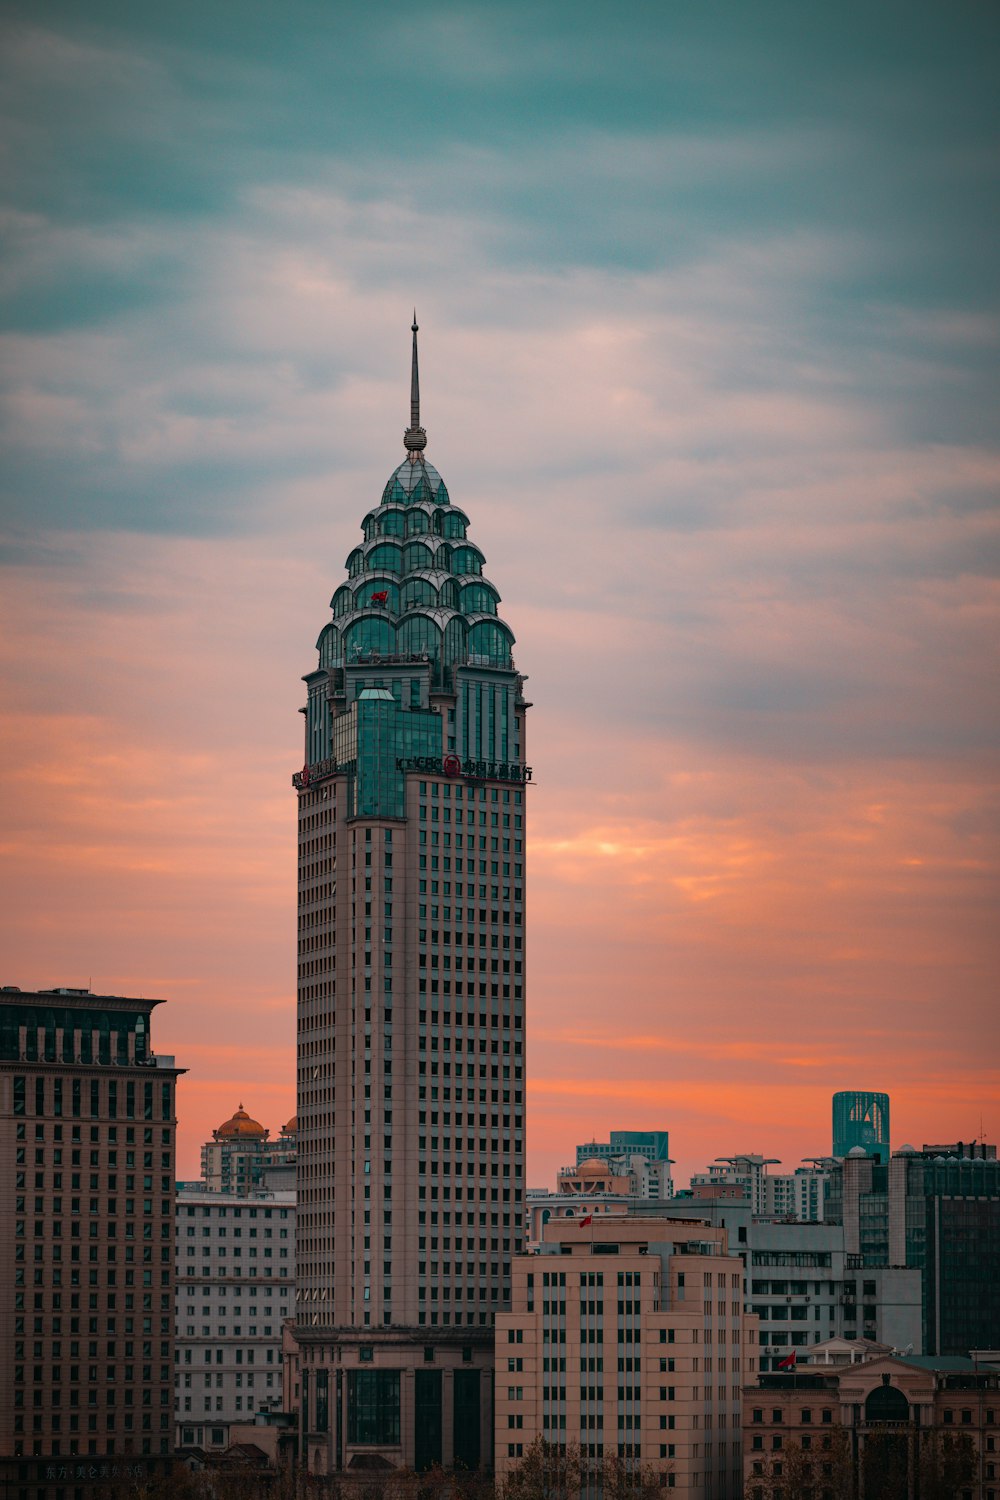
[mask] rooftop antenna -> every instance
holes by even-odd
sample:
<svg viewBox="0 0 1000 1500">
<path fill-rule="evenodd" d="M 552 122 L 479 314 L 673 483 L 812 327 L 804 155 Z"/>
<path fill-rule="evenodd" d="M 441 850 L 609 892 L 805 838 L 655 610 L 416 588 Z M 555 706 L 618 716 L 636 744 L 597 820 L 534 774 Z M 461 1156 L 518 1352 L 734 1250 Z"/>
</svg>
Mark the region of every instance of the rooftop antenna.
<svg viewBox="0 0 1000 1500">
<path fill-rule="evenodd" d="M 404 434 L 404 444 L 411 463 L 415 462 L 427 443 L 426 431 L 420 426 L 420 407 L 417 334 L 419 325 L 416 320 L 416 314 L 414 308 L 412 329 L 411 396 L 410 426 Z"/>
</svg>

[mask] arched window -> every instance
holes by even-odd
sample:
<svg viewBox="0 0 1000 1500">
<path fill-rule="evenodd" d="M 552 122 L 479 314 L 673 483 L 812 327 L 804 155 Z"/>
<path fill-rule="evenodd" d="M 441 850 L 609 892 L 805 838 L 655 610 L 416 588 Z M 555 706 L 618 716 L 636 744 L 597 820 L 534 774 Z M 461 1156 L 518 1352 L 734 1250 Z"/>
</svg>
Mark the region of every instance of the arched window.
<svg viewBox="0 0 1000 1500">
<path fill-rule="evenodd" d="M 409 510 L 407 517 L 407 534 L 411 536 L 426 534 L 431 530 L 427 514 L 420 507 Z"/>
<path fill-rule="evenodd" d="M 419 614 L 409 616 L 400 623 L 398 634 L 400 653 L 428 654 L 433 657 L 439 656 L 441 645 L 441 632 L 436 623 L 425 615 Z"/>
<path fill-rule="evenodd" d="M 383 617 L 370 615 L 349 624 L 344 641 L 345 658 L 348 663 L 365 659 L 371 655 L 393 655 L 396 650 L 395 630 L 391 622 Z"/>
<path fill-rule="evenodd" d="M 497 600 L 495 592 L 490 585 L 483 582 L 476 582 L 463 585 L 461 594 L 462 608 L 466 613 L 480 613 L 497 614 Z"/>
<path fill-rule="evenodd" d="M 450 539 L 462 539 L 466 536 L 467 526 L 464 517 L 456 511 L 450 509 L 438 513 L 440 520 L 440 534 Z"/>
<path fill-rule="evenodd" d="M 444 661 L 449 664 L 464 661 L 467 647 L 466 623 L 460 618 L 451 618 L 445 628 L 444 637 Z"/>
<path fill-rule="evenodd" d="M 431 550 L 424 542 L 412 542 L 407 545 L 403 552 L 403 572 L 408 573 L 424 569 L 430 569 L 433 565 L 433 554 Z"/>
<path fill-rule="evenodd" d="M 487 621 L 478 623 L 470 627 L 468 634 L 468 651 L 470 659 L 474 660 L 477 656 L 486 659 L 493 665 L 508 666 L 511 660 L 512 640 L 502 625 Z"/>
<path fill-rule="evenodd" d="M 390 542 L 385 542 L 377 544 L 368 551 L 366 561 L 367 571 L 383 571 L 396 574 L 400 573 L 401 550 L 398 544 Z"/>
<path fill-rule="evenodd" d="M 452 571 L 457 575 L 472 574 L 481 574 L 483 560 L 481 555 L 477 549 L 471 545 L 461 545 L 454 548 L 452 554 Z"/>
<path fill-rule="evenodd" d="M 437 591 L 427 578 L 409 578 L 403 583 L 400 594 L 400 604 L 403 611 L 419 606 L 436 606 L 438 602 Z"/>
<path fill-rule="evenodd" d="M 379 524 L 379 533 L 387 537 L 404 537 L 407 529 L 406 515 L 399 510 L 389 509 L 380 514 L 378 518 Z"/>
<path fill-rule="evenodd" d="M 905 1395 L 899 1388 L 889 1384 L 884 1384 L 872 1389 L 865 1402 L 865 1419 L 870 1424 L 908 1422 L 910 1414 L 909 1403 Z"/>
<path fill-rule="evenodd" d="M 439 601 L 442 606 L 455 609 L 459 608 L 459 585 L 453 580 L 449 578 L 442 583 L 439 595 Z"/>
<path fill-rule="evenodd" d="M 332 608 L 335 616 L 340 616 L 348 612 L 353 608 L 354 600 L 350 588 L 346 585 L 341 585 L 336 591 L 331 602 Z"/>
<path fill-rule="evenodd" d="M 349 577 L 356 577 L 364 569 L 364 555 L 361 548 L 355 548 L 349 555 L 346 564 Z"/>
<path fill-rule="evenodd" d="M 317 643 L 319 654 L 319 663 L 321 667 L 328 667 L 340 663 L 340 633 L 337 627 L 331 623 L 325 627 L 321 633 Z"/>
<path fill-rule="evenodd" d="M 354 604 L 357 609 L 372 607 L 383 609 L 396 614 L 399 609 L 399 585 L 390 577 L 373 575 L 369 572 L 362 583 L 354 591 Z M 380 597 L 383 593 L 387 596 L 383 601 Z"/>
</svg>

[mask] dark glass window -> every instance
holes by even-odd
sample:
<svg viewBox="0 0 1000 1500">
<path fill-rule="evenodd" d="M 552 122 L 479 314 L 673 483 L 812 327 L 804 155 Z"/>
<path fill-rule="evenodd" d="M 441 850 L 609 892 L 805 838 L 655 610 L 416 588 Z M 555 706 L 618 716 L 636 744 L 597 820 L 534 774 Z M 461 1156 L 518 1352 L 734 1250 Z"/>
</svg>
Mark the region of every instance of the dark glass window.
<svg viewBox="0 0 1000 1500">
<path fill-rule="evenodd" d="M 394 1445 L 400 1442 L 400 1376 L 398 1371 L 370 1369 L 348 1372 L 348 1441 L 352 1443 Z"/>
</svg>

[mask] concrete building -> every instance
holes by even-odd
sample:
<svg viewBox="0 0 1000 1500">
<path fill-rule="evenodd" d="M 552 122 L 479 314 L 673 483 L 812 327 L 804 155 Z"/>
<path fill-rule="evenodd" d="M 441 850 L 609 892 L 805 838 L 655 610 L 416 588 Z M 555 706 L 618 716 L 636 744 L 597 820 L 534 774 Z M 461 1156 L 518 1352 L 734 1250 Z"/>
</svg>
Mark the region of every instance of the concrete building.
<svg viewBox="0 0 1000 1500">
<path fill-rule="evenodd" d="M 404 437 L 405 456 L 368 512 L 318 642 L 319 666 L 306 676 L 305 765 L 295 776 L 299 834 L 298 1093 L 298 1263 L 296 1316 L 303 1450 L 310 1470 L 323 1474 L 377 1462 L 409 1466 L 489 1459 L 494 1315 L 509 1299 L 511 1258 L 521 1246 L 524 1184 L 524 963 L 526 699 L 512 656 L 513 633 L 498 615 L 499 592 L 483 575 L 483 554 L 467 536 L 468 520 L 423 452 L 414 323 L 410 423 Z"/>
<path fill-rule="evenodd" d="M 807 1367 L 787 1374 L 765 1374 L 744 1389 L 744 1465 L 748 1500 L 769 1500 L 779 1494 L 858 1494 L 865 1500 L 948 1493 L 977 1500 L 996 1500 L 1000 1489 L 1000 1372 L 968 1358 L 903 1357 L 882 1349 L 860 1346 L 860 1358 L 844 1359 L 842 1349 L 826 1362 L 820 1349 Z M 969 1470 L 956 1485 L 931 1485 L 932 1472 L 947 1451 L 965 1446 L 969 1453 Z"/>
<path fill-rule="evenodd" d="M 832 1100 L 832 1156 L 843 1159 L 854 1149 L 859 1148 L 884 1163 L 888 1161 L 890 1150 L 890 1100 L 888 1094 L 867 1091 L 842 1091 L 834 1094 Z"/>
<path fill-rule="evenodd" d="M 545 1224 L 562 1235 L 588 1214 L 611 1216 L 654 1215 L 668 1220 L 693 1219 L 726 1231 L 729 1254 L 739 1257 L 746 1274 L 748 1308 L 758 1317 L 760 1370 L 771 1371 L 795 1349 L 801 1356 L 810 1346 L 833 1337 L 870 1337 L 893 1347 L 922 1351 L 922 1285 L 920 1272 L 914 1268 L 864 1265 L 860 1256 L 847 1253 L 844 1225 L 801 1223 L 753 1216 L 747 1198 L 733 1196 L 728 1188 L 710 1198 L 678 1198 L 653 1204 L 620 1194 L 574 1194 L 530 1195 L 531 1241 L 541 1240 Z"/>
<path fill-rule="evenodd" d="M 174 1309 L 171 1245 L 173 1233 L 177 1070 L 172 1057 L 155 1056 L 149 1027 L 156 1000 L 91 994 L 89 990 L 64 988 L 30 992 L 7 986 L 0 993 L 0 1187 L 5 1233 L 0 1239 L 0 1345 L 8 1355 L 0 1364 L 0 1457 L 7 1482 L 31 1486 L 34 1500 L 59 1482 L 82 1488 L 128 1475 L 151 1474 L 172 1448 Z"/>
<path fill-rule="evenodd" d="M 744 1310 L 743 1268 L 729 1255 L 725 1232 L 696 1221 L 607 1216 L 568 1231 L 564 1223 L 549 1223 L 537 1253 L 515 1258 L 511 1311 L 497 1315 L 495 1466 L 502 1476 L 538 1438 L 563 1446 L 579 1444 L 591 1463 L 616 1456 L 660 1469 L 665 1486 L 686 1495 L 731 1500 L 742 1494 L 741 1387 L 756 1377 L 756 1320 Z"/>
<path fill-rule="evenodd" d="M 759 1366 L 762 1372 L 774 1370 L 794 1349 L 799 1355 L 831 1338 L 856 1339 L 859 1335 L 892 1348 L 909 1347 L 918 1354 L 922 1351 L 922 1292 L 919 1272 L 901 1267 L 869 1267 L 846 1251 L 843 1226 L 755 1221 L 748 1227 L 746 1251 L 750 1305 L 759 1319 L 761 1345 Z"/>
<path fill-rule="evenodd" d="M 658 1130 L 641 1131 L 627 1130 L 612 1130 L 608 1142 L 593 1141 L 577 1145 L 575 1154 L 577 1166 L 589 1160 L 616 1158 L 635 1155 L 643 1157 L 652 1162 L 670 1162 L 669 1151 L 669 1132 Z"/>
<path fill-rule="evenodd" d="M 1000 1346 L 1000 1167 L 994 1147 L 979 1143 L 958 1143 L 952 1146 L 901 1147 L 885 1164 L 855 1147 L 831 1178 L 828 1214 L 843 1224 L 846 1252 L 859 1260 L 866 1277 L 882 1266 L 915 1268 L 922 1278 L 923 1352 L 933 1355 L 964 1355 L 971 1349 Z"/>
<path fill-rule="evenodd" d="M 256 1414 L 280 1409 L 282 1393 L 282 1322 L 294 1314 L 296 1216 L 294 1192 L 223 1194 L 203 1188 L 180 1189 L 176 1206 L 176 1368 L 173 1406 L 177 1446 L 219 1450 L 229 1447 L 231 1424 L 252 1422 Z"/>
<path fill-rule="evenodd" d="M 806 1222 L 821 1222 L 825 1215 L 826 1186 L 834 1162 L 828 1158 L 811 1158 L 791 1174 L 770 1173 L 768 1167 L 780 1164 L 779 1160 L 749 1153 L 715 1159 L 705 1173 L 695 1174 L 691 1180 L 691 1195 L 700 1200 L 722 1196 L 747 1198 L 755 1215 L 802 1220 Z"/>
<path fill-rule="evenodd" d="M 203 1184 L 212 1191 L 243 1193 L 260 1186 L 263 1172 L 274 1167 L 295 1165 L 297 1140 L 295 1119 L 281 1126 L 277 1140 L 269 1140 L 270 1131 L 251 1117 L 240 1104 L 234 1115 L 213 1131 L 211 1140 L 203 1145 L 201 1151 L 201 1171 Z"/>
</svg>

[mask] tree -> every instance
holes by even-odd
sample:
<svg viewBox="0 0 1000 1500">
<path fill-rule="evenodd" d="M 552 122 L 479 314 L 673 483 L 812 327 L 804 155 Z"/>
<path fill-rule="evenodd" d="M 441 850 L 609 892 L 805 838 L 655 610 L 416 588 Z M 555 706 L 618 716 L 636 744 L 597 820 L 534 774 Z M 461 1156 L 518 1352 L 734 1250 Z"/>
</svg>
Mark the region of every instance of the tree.
<svg viewBox="0 0 1000 1500">
<path fill-rule="evenodd" d="M 529 1447 L 521 1460 L 499 1479 L 496 1486 L 496 1500 L 578 1500 L 584 1489 L 600 1487 L 604 1500 L 658 1500 L 661 1486 L 661 1476 L 670 1466 L 654 1465 L 616 1454 L 593 1459 L 584 1454 L 578 1444 L 557 1445 L 537 1438 Z"/>
<path fill-rule="evenodd" d="M 813 1446 L 804 1449 L 798 1442 L 790 1441 L 782 1450 L 769 1455 L 753 1454 L 752 1473 L 747 1477 L 744 1493 L 747 1500 L 854 1500 L 855 1488 L 850 1438 L 847 1430 L 838 1424 L 819 1435 L 819 1447 L 815 1446 L 817 1439 L 813 1436 Z"/>
<path fill-rule="evenodd" d="M 506 1472 L 497 1485 L 498 1500 L 575 1500 L 579 1496 L 584 1471 L 581 1451 L 578 1444 L 562 1446 L 537 1437 L 529 1446 L 520 1461 Z"/>
<path fill-rule="evenodd" d="M 861 1473 L 862 1493 L 866 1500 L 906 1500 L 909 1492 L 909 1466 L 910 1432 L 909 1427 L 893 1428 L 881 1426 L 870 1426 L 865 1435 L 861 1458 Z"/>
<path fill-rule="evenodd" d="M 967 1433 L 944 1433 L 939 1430 L 929 1430 L 921 1436 L 918 1458 L 919 1492 L 922 1500 L 954 1500 L 961 1490 L 972 1485 L 977 1470 L 977 1454 L 975 1446 Z"/>
</svg>

